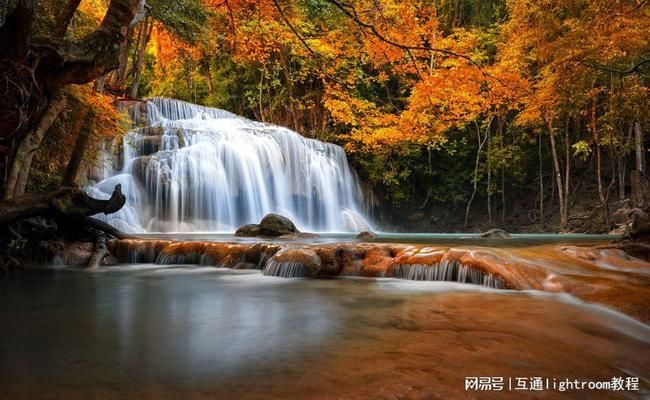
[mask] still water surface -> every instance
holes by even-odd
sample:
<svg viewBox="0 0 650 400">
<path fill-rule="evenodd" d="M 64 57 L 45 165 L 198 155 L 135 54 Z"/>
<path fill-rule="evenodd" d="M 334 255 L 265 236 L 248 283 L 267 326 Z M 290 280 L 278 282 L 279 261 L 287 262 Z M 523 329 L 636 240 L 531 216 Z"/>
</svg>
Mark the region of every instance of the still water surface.
<svg viewBox="0 0 650 400">
<path fill-rule="evenodd" d="M 543 398 L 643 398 L 650 376 L 650 327 L 616 311 L 583 302 L 565 294 L 501 291 L 454 283 L 359 279 L 306 280 L 265 277 L 257 271 L 239 271 L 200 267 L 139 265 L 116 267 L 97 273 L 60 269 L 19 272 L 0 282 L 0 387 L 5 399 L 224 399 L 491 398 L 495 395 L 464 391 L 464 376 L 483 376 L 609 379 L 614 376 L 640 376 L 641 393 L 547 391 L 536 395 Z M 520 392 L 501 392 L 499 397 L 520 398 Z"/>
</svg>

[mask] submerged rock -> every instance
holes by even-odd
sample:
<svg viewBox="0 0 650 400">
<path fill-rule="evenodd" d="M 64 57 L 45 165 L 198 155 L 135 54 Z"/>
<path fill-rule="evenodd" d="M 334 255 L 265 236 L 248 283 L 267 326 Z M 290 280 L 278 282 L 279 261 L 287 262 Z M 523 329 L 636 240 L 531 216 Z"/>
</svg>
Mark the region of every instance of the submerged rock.
<svg viewBox="0 0 650 400">
<path fill-rule="evenodd" d="M 480 234 L 481 237 L 486 238 L 511 238 L 512 236 L 507 232 L 501 229 L 495 228 L 496 229 L 491 229 L 485 232 Z"/>
<path fill-rule="evenodd" d="M 368 231 L 361 231 L 356 237 L 357 239 L 366 240 L 371 240 L 377 238 L 377 236 L 374 232 Z"/>
</svg>

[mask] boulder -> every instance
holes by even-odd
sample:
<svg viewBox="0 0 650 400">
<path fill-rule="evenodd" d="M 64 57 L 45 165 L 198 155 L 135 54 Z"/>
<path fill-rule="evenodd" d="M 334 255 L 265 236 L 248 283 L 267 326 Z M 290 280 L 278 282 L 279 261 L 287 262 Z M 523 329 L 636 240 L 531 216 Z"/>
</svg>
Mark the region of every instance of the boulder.
<svg viewBox="0 0 650 400">
<path fill-rule="evenodd" d="M 260 235 L 276 237 L 280 236 L 299 232 L 293 222 L 287 218 L 278 214 L 270 213 L 263 217 L 259 225 Z"/>
<path fill-rule="evenodd" d="M 507 232 L 501 229 L 495 228 L 496 229 L 491 229 L 485 232 L 480 234 L 480 237 L 485 238 L 511 238 L 511 235 Z"/>
<path fill-rule="evenodd" d="M 249 224 L 241 226 L 235 233 L 235 236 L 240 237 L 251 237 L 260 236 L 260 228 L 258 224 Z"/>
<path fill-rule="evenodd" d="M 299 238 L 308 236 L 296 236 L 301 233 L 296 227 L 291 220 L 281 215 L 270 213 L 263 217 L 259 224 L 250 224 L 242 226 L 235 232 L 235 236 L 242 237 L 252 237 L 259 236 L 272 237 Z"/>
<path fill-rule="evenodd" d="M 366 240 L 371 240 L 377 238 L 377 236 L 374 232 L 368 231 L 361 231 L 356 237 L 357 239 Z"/>
</svg>

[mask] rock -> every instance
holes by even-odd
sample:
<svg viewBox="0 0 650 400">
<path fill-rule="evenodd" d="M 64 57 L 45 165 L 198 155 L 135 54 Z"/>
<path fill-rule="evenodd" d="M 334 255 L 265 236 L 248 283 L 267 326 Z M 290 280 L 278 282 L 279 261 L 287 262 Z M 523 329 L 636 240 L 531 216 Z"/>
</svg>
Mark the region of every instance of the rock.
<svg viewBox="0 0 650 400">
<path fill-rule="evenodd" d="M 357 239 L 366 240 L 371 240 L 377 238 L 377 235 L 374 233 L 370 231 L 361 231 L 356 237 Z"/>
<path fill-rule="evenodd" d="M 319 235 L 314 233 L 304 232 L 295 232 L 297 233 L 292 233 L 283 235 L 278 237 L 280 239 L 303 239 L 318 238 L 322 237 Z"/>
<path fill-rule="evenodd" d="M 241 226 L 235 233 L 235 236 L 240 237 L 251 237 L 260 236 L 260 226 L 257 224 L 249 224 Z"/>
<path fill-rule="evenodd" d="M 298 233 L 299 231 L 293 223 L 292 221 L 285 217 L 274 213 L 271 213 L 264 216 L 259 225 L 260 234 L 266 236 L 278 237 L 284 235 L 295 233 Z"/>
<path fill-rule="evenodd" d="M 302 234 L 296 227 L 291 220 L 281 215 L 270 213 L 263 217 L 259 224 L 250 224 L 242 226 L 235 232 L 235 236 L 242 237 L 253 237 L 260 236 L 273 237 L 296 238 L 318 237 L 317 235 L 308 233 Z"/>
<path fill-rule="evenodd" d="M 54 257 L 53 262 L 55 264 L 62 264 L 68 266 L 86 266 L 92 255 L 94 248 L 94 244 L 90 242 L 68 242 L 63 245 L 61 252 Z"/>
<path fill-rule="evenodd" d="M 507 232 L 501 229 L 495 228 L 496 229 L 491 229 L 485 232 L 480 234 L 480 237 L 487 238 L 511 238 L 511 235 Z"/>
<path fill-rule="evenodd" d="M 266 265 L 264 272 L 265 275 L 284 277 L 314 277 L 318 275 L 321 269 L 321 258 L 313 251 L 306 248 L 291 248 L 282 250 L 273 255 Z"/>
</svg>

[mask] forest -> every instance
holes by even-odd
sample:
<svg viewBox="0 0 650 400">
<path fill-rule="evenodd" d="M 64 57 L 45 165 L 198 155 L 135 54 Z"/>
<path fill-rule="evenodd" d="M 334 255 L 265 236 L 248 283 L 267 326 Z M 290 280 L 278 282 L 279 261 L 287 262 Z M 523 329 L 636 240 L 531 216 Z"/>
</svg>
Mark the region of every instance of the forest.
<svg viewBox="0 0 650 400">
<path fill-rule="evenodd" d="M 8 0 L 0 12 L 0 113 L 0 142 L 3 196 L 6 201 L 28 193 L 44 193 L 65 184 L 87 184 L 83 171 L 91 168 L 100 145 L 124 134 L 128 127 L 118 101 L 163 96 L 227 110 L 255 120 L 287 127 L 309 137 L 342 145 L 363 186 L 366 208 L 380 226 L 399 230 L 458 231 L 499 227 L 514 231 L 609 232 L 620 222 L 615 210 L 628 208 L 646 181 L 646 134 L 650 125 L 650 7 L 645 0 L 351 0 L 181 0 L 173 2 L 158 0 Z"/>
</svg>

